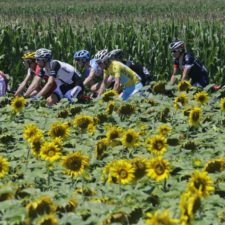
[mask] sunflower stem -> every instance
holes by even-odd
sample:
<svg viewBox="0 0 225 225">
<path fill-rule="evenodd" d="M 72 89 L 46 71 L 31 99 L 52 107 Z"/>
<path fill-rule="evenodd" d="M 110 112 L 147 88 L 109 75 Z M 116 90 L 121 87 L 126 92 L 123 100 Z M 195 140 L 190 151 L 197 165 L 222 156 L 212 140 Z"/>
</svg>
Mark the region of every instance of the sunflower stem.
<svg viewBox="0 0 225 225">
<path fill-rule="evenodd" d="M 163 183 L 163 191 L 166 192 L 167 192 L 167 179 L 165 179 Z"/>
<path fill-rule="evenodd" d="M 77 183 L 77 180 L 79 179 L 76 179 L 73 177 L 72 176 L 72 180 L 70 188 L 73 189 L 74 189 Z"/>
<path fill-rule="evenodd" d="M 26 162 L 26 168 L 28 164 L 28 160 L 30 153 L 30 148 L 27 144 L 27 149 Z"/>
</svg>

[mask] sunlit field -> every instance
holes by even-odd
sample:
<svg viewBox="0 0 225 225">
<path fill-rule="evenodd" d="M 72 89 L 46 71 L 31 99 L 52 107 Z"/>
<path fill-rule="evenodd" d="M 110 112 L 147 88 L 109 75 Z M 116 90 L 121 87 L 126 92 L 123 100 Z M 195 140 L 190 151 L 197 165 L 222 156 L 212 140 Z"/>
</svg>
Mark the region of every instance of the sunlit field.
<svg viewBox="0 0 225 225">
<path fill-rule="evenodd" d="M 225 82 L 225 26 L 223 22 L 225 8 L 223 0 L 211 1 L 180 1 L 174 0 L 146 1 L 88 1 L 56 1 L 13 0 L 0 2 L 0 70 L 10 74 L 10 83 L 12 90 L 16 89 L 26 73 L 21 58 L 25 50 L 45 47 L 52 50 L 54 58 L 72 64 L 74 52 L 81 49 L 88 49 L 93 56 L 98 50 L 120 48 L 124 50 L 125 58 L 141 62 L 150 70 L 153 77 L 151 84 L 144 87 L 141 93 L 133 96 L 127 101 L 121 101 L 114 91 L 108 90 L 101 98 L 71 104 L 65 99 L 51 108 L 47 107 L 45 100 L 34 101 L 20 97 L 14 98 L 10 93 L 0 99 L 0 224 L 19 225 L 68 225 L 81 224 L 88 225 L 129 224 L 148 225 L 225 225 L 225 210 L 224 206 L 225 190 L 225 88 L 212 92 L 211 85 Z M 203 89 L 193 88 L 187 80 L 172 87 L 168 82 L 173 68 L 169 44 L 175 37 L 186 41 L 187 49 L 201 59 L 208 68 L 211 81 L 209 85 Z"/>
</svg>

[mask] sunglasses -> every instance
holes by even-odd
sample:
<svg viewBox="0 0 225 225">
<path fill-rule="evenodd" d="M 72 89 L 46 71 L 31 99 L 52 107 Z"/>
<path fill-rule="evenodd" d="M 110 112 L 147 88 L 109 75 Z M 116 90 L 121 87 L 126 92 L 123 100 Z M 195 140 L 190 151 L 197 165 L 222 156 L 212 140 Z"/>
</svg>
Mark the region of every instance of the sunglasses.
<svg viewBox="0 0 225 225">
<path fill-rule="evenodd" d="M 172 50 L 171 52 L 173 53 L 180 52 L 180 50 Z"/>
<path fill-rule="evenodd" d="M 45 59 L 41 58 L 36 58 L 36 61 L 45 61 Z"/>
</svg>

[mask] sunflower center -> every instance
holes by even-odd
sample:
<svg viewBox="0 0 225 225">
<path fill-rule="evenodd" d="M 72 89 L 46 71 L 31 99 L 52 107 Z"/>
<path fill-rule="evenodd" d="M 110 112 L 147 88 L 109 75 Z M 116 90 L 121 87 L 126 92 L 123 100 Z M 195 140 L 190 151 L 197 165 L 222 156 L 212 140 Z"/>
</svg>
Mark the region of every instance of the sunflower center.
<svg viewBox="0 0 225 225">
<path fill-rule="evenodd" d="M 69 169 L 74 170 L 75 171 L 80 169 L 82 165 L 82 163 L 80 159 L 69 159 L 68 161 L 68 165 Z"/>
<path fill-rule="evenodd" d="M 196 180 L 194 183 L 195 188 L 199 190 L 203 190 L 205 186 L 205 182 L 202 180 Z"/>
<path fill-rule="evenodd" d="M 163 165 L 159 164 L 155 166 L 155 171 L 157 174 L 158 175 L 162 175 L 164 173 L 165 169 Z"/>
<path fill-rule="evenodd" d="M 21 108 L 23 105 L 21 101 L 17 101 L 16 103 L 15 101 L 15 107 L 17 108 Z"/>
<path fill-rule="evenodd" d="M 192 117 L 193 121 L 198 121 L 200 117 L 200 116 L 199 112 L 193 112 Z"/>
<path fill-rule="evenodd" d="M 205 96 L 199 96 L 198 100 L 200 101 L 198 102 L 204 102 L 206 100 Z"/>
<path fill-rule="evenodd" d="M 164 146 L 162 141 L 158 140 L 159 141 L 155 141 L 153 145 L 154 149 L 156 149 L 160 151 L 163 147 Z"/>
<path fill-rule="evenodd" d="M 180 86 L 180 90 L 183 91 L 187 90 L 188 88 L 188 84 L 184 83 Z"/>
<path fill-rule="evenodd" d="M 54 149 L 50 149 L 48 152 L 48 156 L 51 157 L 55 155 L 55 150 Z"/>
<path fill-rule="evenodd" d="M 119 135 L 118 132 L 111 132 L 109 136 L 110 136 L 110 140 L 112 140 L 118 138 Z"/>
<path fill-rule="evenodd" d="M 128 174 L 126 170 L 122 169 L 121 169 L 119 173 L 119 176 L 123 179 L 127 178 Z"/>
<path fill-rule="evenodd" d="M 128 143 L 132 143 L 132 142 L 134 139 L 133 135 L 129 134 L 126 135 L 126 140 Z"/>
<path fill-rule="evenodd" d="M 54 131 L 54 136 L 57 137 L 61 137 L 65 135 L 65 129 L 62 127 L 57 127 Z"/>
</svg>

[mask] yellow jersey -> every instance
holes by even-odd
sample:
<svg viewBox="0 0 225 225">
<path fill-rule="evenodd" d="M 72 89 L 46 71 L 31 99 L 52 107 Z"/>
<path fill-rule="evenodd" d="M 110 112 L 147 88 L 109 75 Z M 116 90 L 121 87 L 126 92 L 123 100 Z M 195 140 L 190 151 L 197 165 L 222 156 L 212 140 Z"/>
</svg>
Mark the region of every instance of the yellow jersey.
<svg viewBox="0 0 225 225">
<path fill-rule="evenodd" d="M 104 70 L 104 74 L 107 76 L 111 76 L 110 75 L 116 78 L 120 78 L 120 80 L 121 84 L 125 87 L 129 87 L 134 85 L 140 82 L 140 77 L 132 70 L 127 66 L 120 62 L 115 60 L 112 60 L 108 68 Z"/>
</svg>

